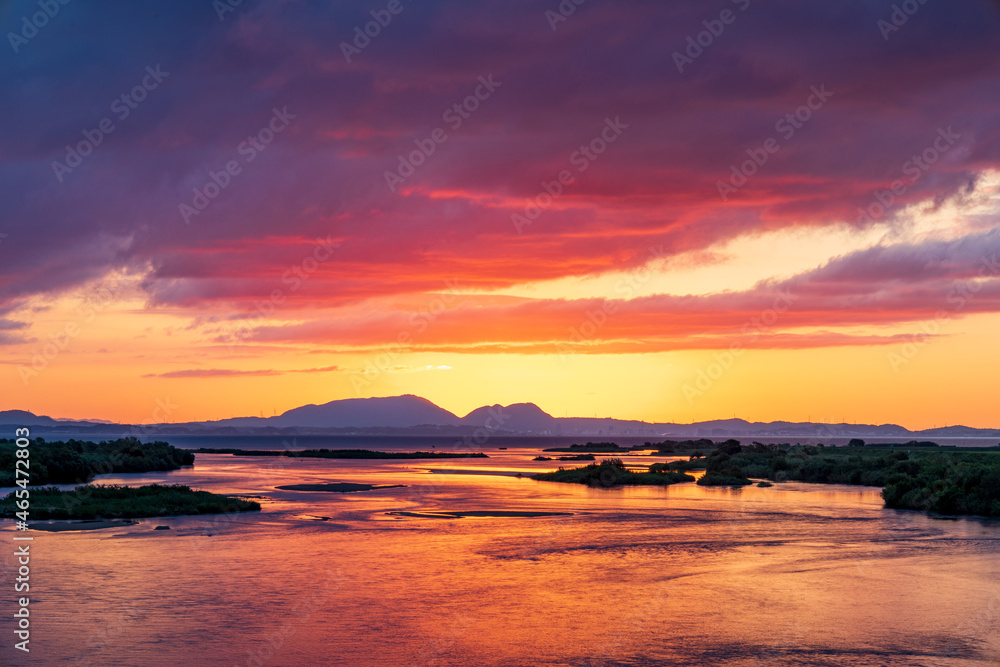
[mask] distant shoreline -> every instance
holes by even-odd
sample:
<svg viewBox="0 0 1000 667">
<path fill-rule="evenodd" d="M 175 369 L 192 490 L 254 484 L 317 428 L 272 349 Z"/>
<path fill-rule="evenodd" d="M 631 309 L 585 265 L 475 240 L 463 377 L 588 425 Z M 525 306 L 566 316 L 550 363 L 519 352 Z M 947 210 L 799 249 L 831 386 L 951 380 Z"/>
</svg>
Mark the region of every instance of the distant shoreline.
<svg viewBox="0 0 1000 667">
<path fill-rule="evenodd" d="M 256 456 L 260 457 L 277 456 L 300 458 L 345 459 L 440 459 L 463 458 L 489 458 L 485 453 L 435 452 L 387 452 L 353 449 L 340 449 L 336 450 L 324 449 L 292 450 L 252 450 L 233 448 L 201 448 L 192 451 L 196 453 L 221 454 L 230 454 L 234 456 Z"/>
</svg>

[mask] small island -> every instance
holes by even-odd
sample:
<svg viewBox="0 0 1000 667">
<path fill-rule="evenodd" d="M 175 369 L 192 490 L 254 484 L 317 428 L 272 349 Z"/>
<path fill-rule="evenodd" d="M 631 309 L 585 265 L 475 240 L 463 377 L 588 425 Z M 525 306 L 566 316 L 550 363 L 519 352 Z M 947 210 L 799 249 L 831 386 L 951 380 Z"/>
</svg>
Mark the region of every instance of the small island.
<svg viewBox="0 0 1000 667">
<path fill-rule="evenodd" d="M 68 491 L 62 491 L 55 487 L 30 488 L 30 520 L 68 520 L 73 519 L 94 520 L 127 519 L 174 516 L 259 511 L 260 503 L 193 489 L 182 485 L 154 485 L 131 487 L 115 485 L 87 485 Z M 12 493 L 0 500 L 0 518 L 14 518 L 19 510 L 16 504 L 16 494 Z"/>
<path fill-rule="evenodd" d="M 648 472 L 636 472 L 628 471 L 621 459 L 605 459 L 599 464 L 591 464 L 582 468 L 565 469 L 560 467 L 557 471 L 532 475 L 535 480 L 582 484 L 606 488 L 627 485 L 654 485 L 661 486 L 684 482 L 695 481 L 693 476 L 669 470 L 665 464 L 654 464 L 648 468 Z"/>
<path fill-rule="evenodd" d="M 33 439 L 30 449 L 30 485 L 86 483 L 101 474 L 170 471 L 194 464 L 195 455 L 160 441 L 143 443 L 133 436 L 110 441 L 95 442 L 74 440 L 46 442 L 43 438 Z M 15 485 L 15 465 L 17 448 L 14 440 L 0 439 L 0 487 L 10 487 Z"/>
<path fill-rule="evenodd" d="M 311 484 L 294 484 L 274 487 L 278 490 L 314 492 L 344 493 L 348 493 L 373 490 L 378 490 L 398 488 L 405 488 L 405 485 L 377 485 L 357 483 L 339 482 L 341 483 Z"/>
</svg>

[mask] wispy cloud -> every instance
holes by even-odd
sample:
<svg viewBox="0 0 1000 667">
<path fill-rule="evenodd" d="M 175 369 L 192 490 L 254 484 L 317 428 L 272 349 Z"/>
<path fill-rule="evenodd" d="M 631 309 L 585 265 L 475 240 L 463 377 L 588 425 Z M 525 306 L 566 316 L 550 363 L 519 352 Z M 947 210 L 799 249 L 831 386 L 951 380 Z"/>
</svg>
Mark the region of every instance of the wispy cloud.
<svg viewBox="0 0 1000 667">
<path fill-rule="evenodd" d="M 341 370 L 336 366 L 329 366 L 320 368 L 277 370 L 272 369 L 252 370 L 226 369 L 190 369 L 142 375 L 146 378 L 222 378 L 246 376 L 275 376 L 298 373 L 316 373 L 333 372 Z"/>
</svg>

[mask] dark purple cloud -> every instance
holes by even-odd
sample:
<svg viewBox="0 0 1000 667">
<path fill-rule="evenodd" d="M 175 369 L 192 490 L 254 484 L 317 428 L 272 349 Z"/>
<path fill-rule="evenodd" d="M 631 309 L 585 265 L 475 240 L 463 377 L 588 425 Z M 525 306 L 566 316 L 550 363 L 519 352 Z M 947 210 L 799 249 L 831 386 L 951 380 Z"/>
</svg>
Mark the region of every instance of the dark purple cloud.
<svg viewBox="0 0 1000 667">
<path fill-rule="evenodd" d="M 961 195 L 982 171 L 1000 164 L 1000 53 L 995 48 L 1000 16 L 993 2 L 927 3 L 886 41 L 877 23 L 892 14 L 892 1 L 781 2 L 719 3 L 588 2 L 553 31 L 544 13 L 558 2 L 404 2 L 404 10 L 348 64 L 339 46 L 383 4 L 246 1 L 221 21 L 209 1 L 160 2 L 130 5 L 107 2 L 71 3 L 20 50 L 0 57 L 0 101 L 5 111 L 5 130 L 0 137 L 1 232 L 0 307 L 75 286 L 122 266 L 144 274 L 150 306 L 245 309 L 280 288 L 292 308 L 337 305 L 376 296 L 440 290 L 446 279 L 486 288 L 636 266 L 646 261 L 649 245 L 663 244 L 668 254 L 698 250 L 741 233 L 849 221 L 905 173 L 906 163 L 933 144 L 940 128 L 950 127 L 961 137 L 899 195 L 884 216 L 890 219 L 910 203 Z M 810 290 L 835 281 L 826 308 L 841 308 L 853 298 L 839 290 L 844 283 L 892 281 L 888 299 L 933 302 L 946 283 L 928 289 L 927 275 L 959 279 L 924 246 L 924 256 L 886 248 L 832 264 L 799 282 Z M 510 219 L 571 163 L 572 153 L 599 135 L 608 117 L 629 125 L 540 218 L 518 235 Z M 772 136 L 782 147 L 726 203 L 720 200 L 716 184 Z M 387 188 L 384 173 L 440 127 L 448 136 L 395 194 Z M 681 74 L 672 57 L 726 8 L 736 19 Z M 60 182 L 51 164 L 109 117 L 116 128 Z M 282 278 L 310 255 L 316 239 L 334 237 L 341 245 L 296 291 Z M 232 160 L 241 167 L 208 207 L 185 224 L 181 211 Z M 475 93 L 479 76 L 491 76 L 501 84 L 454 130 L 442 114 Z M 807 102 L 815 85 L 834 94 L 789 138 L 775 124 Z M 124 119 L 111 106 L 158 66 L 167 74 Z M 295 116 L 250 163 L 242 143 L 267 128 L 277 108 Z M 16 1 L 4 17 L 4 31 L 15 30 L 35 4 Z M 684 303 L 666 298 L 645 303 L 665 318 Z M 721 296 L 710 307 L 730 308 Z M 746 312 L 737 303 L 730 320 Z"/>
</svg>

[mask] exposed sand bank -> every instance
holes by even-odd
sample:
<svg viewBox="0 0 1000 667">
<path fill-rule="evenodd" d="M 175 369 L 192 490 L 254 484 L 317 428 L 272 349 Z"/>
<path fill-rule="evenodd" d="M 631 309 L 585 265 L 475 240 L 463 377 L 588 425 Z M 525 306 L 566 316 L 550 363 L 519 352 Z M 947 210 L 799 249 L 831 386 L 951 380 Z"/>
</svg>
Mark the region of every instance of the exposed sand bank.
<svg viewBox="0 0 1000 667">
<path fill-rule="evenodd" d="M 133 525 L 139 522 L 134 521 L 112 520 L 102 521 L 94 520 L 72 522 L 62 521 L 40 523 L 31 523 L 28 527 L 33 530 L 37 530 L 49 532 L 62 532 L 103 529 L 106 528 L 118 528 Z"/>
<path fill-rule="evenodd" d="M 406 485 L 377 485 L 353 483 L 330 483 L 326 484 L 300 484 L 286 485 L 274 487 L 279 490 L 319 492 L 346 493 L 373 490 L 377 490 L 397 488 L 404 488 Z"/>
<path fill-rule="evenodd" d="M 453 519 L 468 517 L 511 518 L 527 518 L 551 516 L 572 516 L 574 513 L 562 512 L 528 511 L 504 510 L 473 510 L 469 511 L 438 512 L 402 511 L 385 512 L 389 515 L 419 518 L 430 518 Z"/>
</svg>

